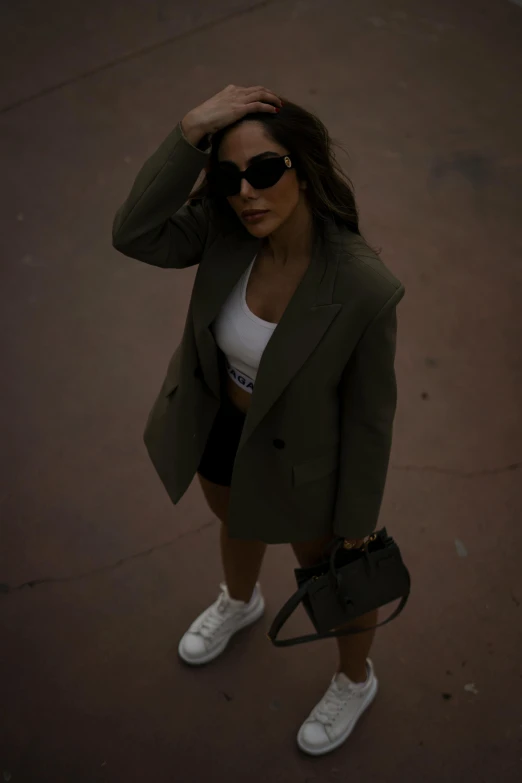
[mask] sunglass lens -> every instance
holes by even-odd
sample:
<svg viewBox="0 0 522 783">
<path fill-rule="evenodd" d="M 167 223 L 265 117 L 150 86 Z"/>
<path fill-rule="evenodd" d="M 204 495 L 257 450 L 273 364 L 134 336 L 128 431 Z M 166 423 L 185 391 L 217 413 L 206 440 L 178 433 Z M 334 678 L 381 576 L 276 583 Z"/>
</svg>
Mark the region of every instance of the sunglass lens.
<svg viewBox="0 0 522 783">
<path fill-rule="evenodd" d="M 281 158 L 273 158 L 260 161 L 251 165 L 249 169 L 247 178 L 252 187 L 262 189 L 270 187 L 276 184 L 286 169 L 284 162 Z"/>
<path fill-rule="evenodd" d="M 248 182 L 256 189 L 264 189 L 275 185 L 283 175 L 287 168 L 282 158 L 269 158 L 253 164 L 248 168 L 245 175 Z M 213 171 L 209 172 L 208 179 L 213 188 L 223 196 L 228 197 L 238 194 L 241 189 L 241 175 L 239 169 L 233 164 L 222 162 Z"/>
<path fill-rule="evenodd" d="M 214 188 L 220 192 L 224 196 L 231 196 L 237 194 L 241 188 L 241 181 L 239 171 L 234 165 L 229 165 L 224 163 L 217 166 L 215 170 L 209 178 Z"/>
</svg>

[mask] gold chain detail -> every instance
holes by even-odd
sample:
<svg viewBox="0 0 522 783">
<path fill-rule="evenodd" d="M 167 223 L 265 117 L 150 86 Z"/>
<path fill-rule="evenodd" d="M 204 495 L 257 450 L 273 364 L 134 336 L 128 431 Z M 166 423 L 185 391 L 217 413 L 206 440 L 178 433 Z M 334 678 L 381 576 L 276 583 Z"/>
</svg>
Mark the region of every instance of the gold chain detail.
<svg viewBox="0 0 522 783">
<path fill-rule="evenodd" d="M 377 535 L 378 534 L 374 533 L 367 538 L 358 548 L 362 548 L 371 542 L 377 539 Z M 354 543 L 344 540 L 343 546 L 346 550 L 350 550 L 356 548 L 356 546 Z"/>
</svg>

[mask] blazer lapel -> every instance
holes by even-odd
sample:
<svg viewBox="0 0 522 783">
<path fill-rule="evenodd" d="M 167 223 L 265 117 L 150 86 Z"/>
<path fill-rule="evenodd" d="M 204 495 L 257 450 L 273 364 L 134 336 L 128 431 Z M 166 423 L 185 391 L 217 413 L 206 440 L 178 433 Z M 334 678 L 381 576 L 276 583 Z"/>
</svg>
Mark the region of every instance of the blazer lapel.
<svg viewBox="0 0 522 783">
<path fill-rule="evenodd" d="M 337 229 L 331 223 L 327 229 L 325 241 L 316 241 L 310 264 L 263 353 L 254 388 L 251 404 L 245 422 L 239 448 L 243 445 L 316 347 L 342 308 L 340 304 L 332 303 L 333 292 L 339 257 L 339 237 Z"/>
</svg>

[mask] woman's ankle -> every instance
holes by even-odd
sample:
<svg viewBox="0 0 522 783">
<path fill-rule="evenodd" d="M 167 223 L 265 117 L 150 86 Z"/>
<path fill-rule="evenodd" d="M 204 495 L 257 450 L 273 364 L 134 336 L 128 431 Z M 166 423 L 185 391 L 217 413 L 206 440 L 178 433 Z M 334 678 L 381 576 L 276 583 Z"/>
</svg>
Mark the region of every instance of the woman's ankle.
<svg viewBox="0 0 522 783">
<path fill-rule="evenodd" d="M 232 600 L 240 601 L 246 604 L 249 603 L 254 593 L 255 585 L 253 589 L 247 588 L 247 589 L 239 587 L 231 587 L 227 584 L 229 596 Z"/>
</svg>

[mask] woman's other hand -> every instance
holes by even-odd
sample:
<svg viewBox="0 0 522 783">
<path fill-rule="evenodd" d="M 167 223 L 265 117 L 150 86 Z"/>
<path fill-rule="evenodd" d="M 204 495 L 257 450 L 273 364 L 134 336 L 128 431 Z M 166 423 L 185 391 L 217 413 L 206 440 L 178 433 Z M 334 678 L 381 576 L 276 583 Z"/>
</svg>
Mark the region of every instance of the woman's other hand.
<svg viewBox="0 0 522 783">
<path fill-rule="evenodd" d="M 250 113 L 257 112 L 263 112 L 276 113 L 283 104 L 277 95 L 263 86 L 241 87 L 232 84 L 228 86 L 189 112 L 182 121 L 182 128 L 185 135 L 191 143 L 198 142 L 206 135 L 212 134 Z"/>
</svg>

